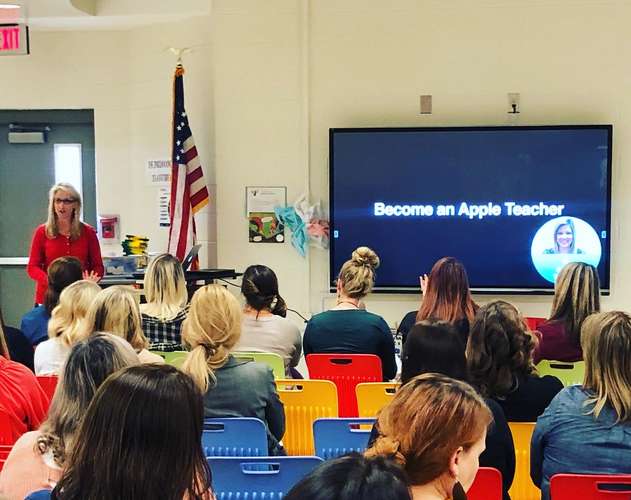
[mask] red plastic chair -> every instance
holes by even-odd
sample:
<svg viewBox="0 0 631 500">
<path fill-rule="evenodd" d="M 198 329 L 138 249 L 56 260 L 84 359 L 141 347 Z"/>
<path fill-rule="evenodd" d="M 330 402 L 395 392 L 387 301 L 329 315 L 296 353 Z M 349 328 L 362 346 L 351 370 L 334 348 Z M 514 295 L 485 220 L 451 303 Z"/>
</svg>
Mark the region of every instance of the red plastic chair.
<svg viewBox="0 0 631 500">
<path fill-rule="evenodd" d="M 473 484 L 467 493 L 467 500 L 502 500 L 503 496 L 502 487 L 502 477 L 500 472 L 494 468 L 481 467 L 478 471 Z"/>
<path fill-rule="evenodd" d="M 551 478 L 550 486 L 551 500 L 631 500 L 631 475 L 591 475 L 557 474 Z M 607 487 L 611 485 L 618 485 L 619 491 L 615 491 L 611 488 Z"/>
<path fill-rule="evenodd" d="M 58 376 L 50 375 L 52 376 L 45 376 L 41 375 L 36 377 L 38 381 L 40 386 L 49 398 L 49 401 L 52 400 L 58 381 Z"/>
<path fill-rule="evenodd" d="M 529 329 L 532 331 L 537 330 L 538 326 L 543 323 L 547 321 L 547 319 L 546 318 L 534 317 L 524 317 L 525 320 Z"/>
<path fill-rule="evenodd" d="M 340 417 L 354 417 L 358 416 L 357 402 L 355 388 L 359 383 L 368 382 L 381 382 L 383 377 L 382 372 L 381 361 L 378 356 L 370 354 L 310 354 L 305 357 L 310 379 L 329 380 L 337 386 L 339 414 Z"/>
<path fill-rule="evenodd" d="M 2 406 L 0 406 L 0 470 L 1 470 L 14 442 L 15 437 L 13 434 L 13 430 L 10 416 Z"/>
</svg>

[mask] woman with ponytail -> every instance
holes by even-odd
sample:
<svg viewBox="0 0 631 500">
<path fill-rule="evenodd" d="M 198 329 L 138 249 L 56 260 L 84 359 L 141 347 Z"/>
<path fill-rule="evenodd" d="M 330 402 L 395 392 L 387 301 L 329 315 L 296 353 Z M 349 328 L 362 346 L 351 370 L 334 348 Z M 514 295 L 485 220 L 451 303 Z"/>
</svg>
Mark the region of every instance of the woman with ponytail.
<svg viewBox="0 0 631 500">
<path fill-rule="evenodd" d="M 279 354 L 284 359 L 287 376 L 291 376 L 290 369 L 299 363 L 302 349 L 302 340 L 299 328 L 290 320 L 286 318 L 287 308 L 285 302 L 279 293 L 278 280 L 273 270 L 263 265 L 252 265 L 245 270 L 242 281 L 241 291 L 247 301 L 243 313 L 241 336 L 235 350 L 240 351 L 267 352 Z"/>
<path fill-rule="evenodd" d="M 381 262 L 376 253 L 368 247 L 358 247 L 352 254 L 351 259 L 343 264 L 337 279 L 337 304 L 332 309 L 313 316 L 306 326 L 303 342 L 305 355 L 315 353 L 352 354 L 375 354 L 381 358 L 384 381 L 393 379 L 397 371 L 393 338 L 388 325 L 382 317 L 367 311 L 362 301 L 371 291 L 375 280 L 375 271 Z"/>
<path fill-rule="evenodd" d="M 255 417 L 261 419 L 266 425 L 268 433 L 268 450 L 271 455 L 284 455 L 285 451 L 280 443 L 285 430 L 285 418 L 283 406 L 276 391 L 273 374 L 269 366 L 256 362 L 236 359 L 230 354 L 239 340 L 241 333 L 242 312 L 236 298 L 220 285 L 207 285 L 197 290 L 191 301 L 188 317 L 183 323 L 182 334 L 183 341 L 190 351 L 181 369 L 189 374 L 204 394 L 204 414 L 206 418 L 245 417 Z"/>
<path fill-rule="evenodd" d="M 378 418 L 379 436 L 365 453 L 366 457 L 383 456 L 392 458 L 404 468 L 410 483 L 413 500 L 452 500 L 466 499 L 466 493 L 472 484 L 479 468 L 478 459 L 484 449 L 487 429 L 492 420 L 491 412 L 482 399 L 470 385 L 439 374 L 427 373 L 416 377 L 400 388 L 391 403 L 382 410 Z"/>
</svg>

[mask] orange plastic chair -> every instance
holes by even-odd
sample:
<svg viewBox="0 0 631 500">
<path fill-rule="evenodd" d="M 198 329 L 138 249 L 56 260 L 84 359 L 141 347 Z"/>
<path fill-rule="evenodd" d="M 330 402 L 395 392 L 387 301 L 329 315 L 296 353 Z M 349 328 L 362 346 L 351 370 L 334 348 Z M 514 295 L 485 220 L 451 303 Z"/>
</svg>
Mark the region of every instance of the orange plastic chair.
<svg viewBox="0 0 631 500">
<path fill-rule="evenodd" d="M 338 416 L 338 402 L 337 389 L 331 381 L 317 380 L 276 379 L 276 385 L 279 396 L 284 406 L 286 425 L 286 431 L 282 441 L 285 449 L 289 455 L 314 455 L 313 422 L 319 418 L 329 418 Z"/>
<path fill-rule="evenodd" d="M 467 493 L 467 500 L 502 500 L 503 496 L 502 485 L 502 477 L 500 471 L 494 468 L 480 467 L 472 485 Z"/>
<path fill-rule="evenodd" d="M 535 427 L 535 422 L 509 422 L 509 425 L 514 443 L 516 463 L 514 479 L 509 492 L 512 500 L 540 500 L 541 494 L 539 488 L 535 486 L 530 477 L 530 447 L 532 435 Z"/>
<path fill-rule="evenodd" d="M 358 417 L 357 401 L 355 390 L 356 385 L 363 382 L 379 382 L 383 380 L 381 361 L 378 356 L 370 354 L 310 354 L 305 357 L 310 379 L 329 380 L 336 385 L 338 393 L 339 417 Z"/>
<path fill-rule="evenodd" d="M 355 389 L 356 393 L 359 417 L 376 417 L 381 409 L 391 402 L 400 384 L 399 383 L 383 382 L 371 382 L 369 383 L 361 383 L 357 385 Z"/>
<path fill-rule="evenodd" d="M 550 486 L 551 500 L 573 500 L 577 499 L 586 500 L 627 500 L 631 499 L 631 475 L 590 475 L 558 474 L 551 478 Z M 609 485 L 617 485 L 612 487 Z"/>
<path fill-rule="evenodd" d="M 533 331 L 537 329 L 540 324 L 541 324 L 548 320 L 546 318 L 536 317 L 524 317 L 525 320 L 529 329 Z"/>
</svg>

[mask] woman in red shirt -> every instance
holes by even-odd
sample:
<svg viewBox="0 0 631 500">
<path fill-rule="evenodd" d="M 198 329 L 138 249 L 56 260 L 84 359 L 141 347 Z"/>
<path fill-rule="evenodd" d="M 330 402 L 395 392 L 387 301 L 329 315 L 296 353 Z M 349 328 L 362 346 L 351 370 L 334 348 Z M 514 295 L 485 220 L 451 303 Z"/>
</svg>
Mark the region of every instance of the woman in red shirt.
<svg viewBox="0 0 631 500">
<path fill-rule="evenodd" d="M 60 183 L 53 186 L 49 193 L 49 205 L 47 222 L 37 227 L 34 234 L 31 246 L 27 271 L 31 278 L 36 281 L 35 303 L 42 304 L 47 286 L 47 269 L 51 262 L 60 256 L 73 256 L 79 259 L 83 267 L 84 279 L 91 279 L 97 281 L 103 276 L 104 270 L 96 231 L 90 226 L 80 221 L 81 203 L 81 196 L 72 185 L 65 183 Z"/>
</svg>

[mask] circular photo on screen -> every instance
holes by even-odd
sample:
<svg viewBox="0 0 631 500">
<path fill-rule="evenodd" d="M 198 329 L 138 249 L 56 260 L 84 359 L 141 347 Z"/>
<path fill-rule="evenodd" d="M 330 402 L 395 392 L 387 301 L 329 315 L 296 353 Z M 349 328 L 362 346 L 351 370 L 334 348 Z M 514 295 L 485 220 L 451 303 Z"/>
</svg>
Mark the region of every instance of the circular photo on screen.
<svg viewBox="0 0 631 500">
<path fill-rule="evenodd" d="M 601 243 L 597 233 L 591 225 L 579 218 L 563 216 L 549 220 L 538 229 L 532 241 L 531 250 L 531 256 L 533 264 L 540 275 L 549 282 L 554 283 L 557 275 L 563 266 L 570 262 L 582 262 L 597 266 L 600 262 L 602 251 Z"/>
</svg>

